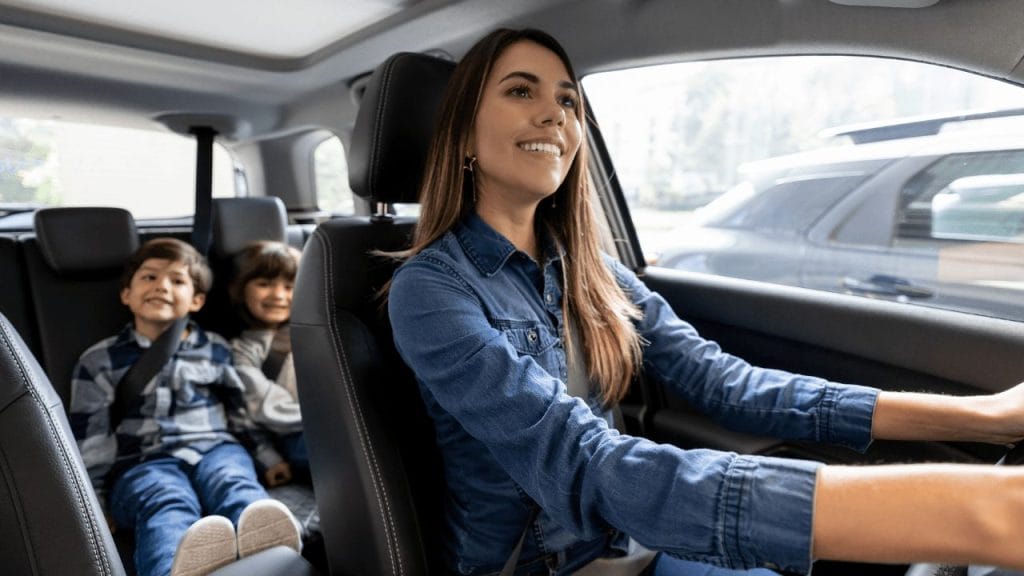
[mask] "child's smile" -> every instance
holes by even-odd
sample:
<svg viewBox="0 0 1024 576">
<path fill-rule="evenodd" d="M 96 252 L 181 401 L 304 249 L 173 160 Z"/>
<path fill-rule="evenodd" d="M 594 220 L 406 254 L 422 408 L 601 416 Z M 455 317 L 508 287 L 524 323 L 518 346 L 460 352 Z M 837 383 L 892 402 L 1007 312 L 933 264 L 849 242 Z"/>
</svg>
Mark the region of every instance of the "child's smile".
<svg viewBox="0 0 1024 576">
<path fill-rule="evenodd" d="M 245 285 L 244 294 L 245 303 L 249 311 L 255 319 L 268 327 L 275 327 L 289 320 L 294 282 L 282 277 L 272 279 L 262 278 L 254 278 Z"/>
<path fill-rule="evenodd" d="M 139 333 L 153 340 L 175 321 L 191 312 L 199 310 L 205 301 L 204 294 L 197 294 L 187 265 L 181 262 L 152 258 L 146 260 L 134 274 L 128 287 L 123 289 L 121 295 L 122 302 L 129 307 L 135 317 L 135 327 Z"/>
</svg>

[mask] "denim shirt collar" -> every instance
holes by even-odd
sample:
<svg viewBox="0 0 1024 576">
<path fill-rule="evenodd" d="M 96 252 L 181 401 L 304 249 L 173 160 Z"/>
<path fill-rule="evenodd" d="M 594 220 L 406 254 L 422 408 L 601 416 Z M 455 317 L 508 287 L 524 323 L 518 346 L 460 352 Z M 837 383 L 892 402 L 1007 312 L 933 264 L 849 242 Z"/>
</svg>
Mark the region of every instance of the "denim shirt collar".
<svg viewBox="0 0 1024 576">
<path fill-rule="evenodd" d="M 489 278 L 499 272 L 511 256 L 520 251 L 509 240 L 495 230 L 474 211 L 467 214 L 453 231 L 455 236 L 469 259 L 482 275 Z M 546 229 L 542 229 L 540 235 L 541 248 L 546 264 L 561 260 L 563 252 Z"/>
</svg>

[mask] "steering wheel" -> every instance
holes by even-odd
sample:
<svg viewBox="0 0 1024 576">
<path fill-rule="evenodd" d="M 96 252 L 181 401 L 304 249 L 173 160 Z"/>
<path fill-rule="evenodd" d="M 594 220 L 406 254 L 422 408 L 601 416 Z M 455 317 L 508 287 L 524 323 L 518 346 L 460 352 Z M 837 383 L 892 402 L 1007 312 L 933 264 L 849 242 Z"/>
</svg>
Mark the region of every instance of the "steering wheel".
<svg viewBox="0 0 1024 576">
<path fill-rule="evenodd" d="M 957 566 L 937 564 L 913 564 L 904 576 L 1024 576 L 1024 572 L 985 566 Z M 996 466 L 1009 466 L 1024 465 L 1024 441 L 1018 443 L 1009 450 L 996 462 Z"/>
</svg>

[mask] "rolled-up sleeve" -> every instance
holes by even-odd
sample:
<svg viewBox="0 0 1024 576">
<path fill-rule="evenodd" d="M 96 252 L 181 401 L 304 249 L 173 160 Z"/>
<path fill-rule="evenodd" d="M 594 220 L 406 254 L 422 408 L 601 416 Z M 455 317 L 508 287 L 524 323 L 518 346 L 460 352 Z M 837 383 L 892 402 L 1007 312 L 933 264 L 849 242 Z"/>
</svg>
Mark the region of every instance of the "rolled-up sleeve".
<svg viewBox="0 0 1024 576">
<path fill-rule="evenodd" d="M 794 571 L 809 571 L 815 463 L 746 456 L 708 450 L 686 450 L 619 433 L 595 415 L 581 399 L 565 395 L 562 384 L 529 356 L 519 356 L 506 337 L 489 324 L 480 296 L 450 262 L 422 253 L 396 273 L 389 296 L 389 311 L 397 348 L 428 393 L 444 411 L 452 415 L 471 436 L 483 444 L 518 485 L 561 525 L 583 539 L 598 537 L 611 525 L 643 544 L 683 558 L 742 569 L 771 565 Z"/>
<path fill-rule="evenodd" d="M 872 417 L 879 390 L 870 387 L 832 382 L 820 378 L 753 366 L 740 358 L 723 352 L 717 343 L 702 338 L 692 326 L 679 318 L 661 296 L 651 291 L 630 271 L 620 264 L 608 259 L 617 280 L 644 315 L 636 324 L 645 341 L 644 360 L 646 372 L 701 411 L 730 429 L 784 439 L 832 443 L 863 451 L 870 445 Z"/>
</svg>

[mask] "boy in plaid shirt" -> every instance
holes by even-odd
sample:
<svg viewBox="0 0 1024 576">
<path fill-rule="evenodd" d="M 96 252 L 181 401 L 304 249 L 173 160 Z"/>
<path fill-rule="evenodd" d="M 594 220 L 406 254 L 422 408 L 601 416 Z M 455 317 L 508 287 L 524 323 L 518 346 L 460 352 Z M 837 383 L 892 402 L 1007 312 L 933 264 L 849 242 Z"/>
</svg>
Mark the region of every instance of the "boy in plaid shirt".
<svg viewBox="0 0 1024 576">
<path fill-rule="evenodd" d="M 135 529 L 135 562 L 139 575 L 203 575 L 242 556 L 276 545 L 300 546 L 297 524 L 282 503 L 269 499 L 256 474 L 252 458 L 240 442 L 245 443 L 265 468 L 269 487 L 290 476 L 288 466 L 251 421 L 245 409 L 242 384 L 231 363 L 231 349 L 219 335 L 205 332 L 190 320 L 173 355 L 136 398 L 122 400 L 124 415 L 120 422 L 111 422 L 111 406 L 118 402 L 117 389 L 122 378 L 143 352 L 177 321 L 202 308 L 213 276 L 203 257 L 188 244 L 167 237 L 146 242 L 131 258 L 122 278 L 121 300 L 134 314 L 134 320 L 119 333 L 96 344 L 83 353 L 73 375 L 70 421 L 92 483 L 118 526 Z"/>
</svg>

